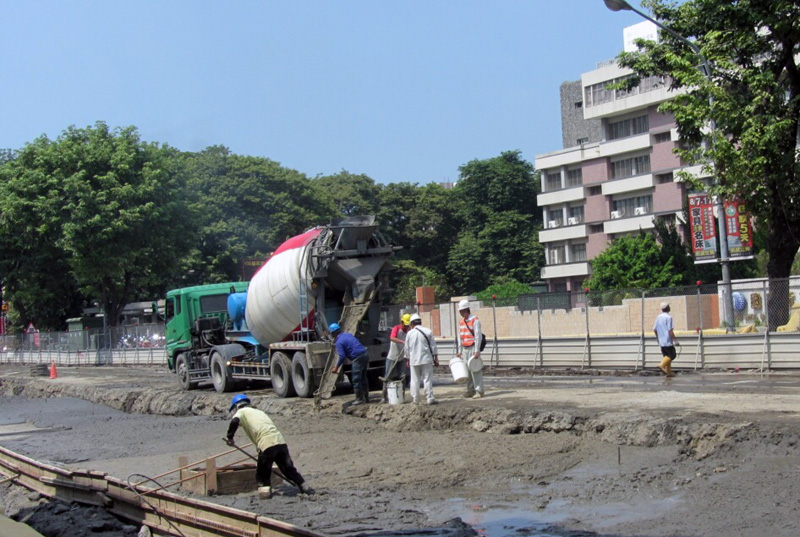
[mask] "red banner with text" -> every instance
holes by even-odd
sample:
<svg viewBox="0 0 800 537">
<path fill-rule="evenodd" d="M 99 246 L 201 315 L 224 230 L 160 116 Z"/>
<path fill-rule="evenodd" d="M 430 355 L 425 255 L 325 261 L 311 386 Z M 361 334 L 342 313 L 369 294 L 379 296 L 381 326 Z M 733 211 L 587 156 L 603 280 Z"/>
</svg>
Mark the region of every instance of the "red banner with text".
<svg viewBox="0 0 800 537">
<path fill-rule="evenodd" d="M 688 198 L 692 248 L 696 264 L 715 262 L 717 258 L 716 227 L 713 211 L 713 202 L 711 196 L 704 194 L 690 194 Z"/>
</svg>

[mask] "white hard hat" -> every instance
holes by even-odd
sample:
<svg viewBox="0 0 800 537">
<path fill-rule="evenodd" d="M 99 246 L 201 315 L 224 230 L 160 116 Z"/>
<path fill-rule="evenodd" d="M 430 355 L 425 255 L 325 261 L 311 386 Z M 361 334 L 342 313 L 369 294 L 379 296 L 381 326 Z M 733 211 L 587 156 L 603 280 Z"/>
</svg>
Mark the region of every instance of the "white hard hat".
<svg viewBox="0 0 800 537">
<path fill-rule="evenodd" d="M 670 307 L 669 303 L 665 301 L 666 302 L 661 302 L 660 307 L 661 311 L 665 310 Z"/>
<path fill-rule="evenodd" d="M 458 311 L 461 311 L 466 309 L 470 309 L 469 301 L 464 299 L 463 299 L 459 301 L 458 306 Z"/>
<path fill-rule="evenodd" d="M 420 321 L 421 323 L 421 319 L 420 315 L 415 313 L 416 314 L 411 315 L 410 322 L 411 323 L 415 322 L 416 321 Z"/>
</svg>

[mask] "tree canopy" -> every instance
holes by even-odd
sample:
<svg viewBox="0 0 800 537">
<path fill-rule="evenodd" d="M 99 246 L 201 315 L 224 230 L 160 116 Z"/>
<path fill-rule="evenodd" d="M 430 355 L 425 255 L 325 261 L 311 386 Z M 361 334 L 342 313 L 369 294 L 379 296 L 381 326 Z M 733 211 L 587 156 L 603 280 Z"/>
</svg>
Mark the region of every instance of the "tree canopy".
<svg viewBox="0 0 800 537">
<path fill-rule="evenodd" d="M 773 278 L 788 277 L 800 243 L 800 160 L 797 147 L 800 118 L 800 24 L 800 4 L 792 0 L 743 0 L 733 3 L 726 0 L 689 0 L 679 3 L 662 0 L 647 0 L 642 3 L 651 10 L 654 18 L 693 42 L 708 62 L 710 73 L 701 72 L 704 61 L 686 43 L 663 31 L 659 43 L 639 40 L 642 53 L 622 53 L 619 64 L 632 68 L 639 76 L 668 75 L 672 81 L 672 88 L 684 90 L 660 108 L 674 114 L 683 145 L 680 156 L 689 163 L 709 163 L 718 183 L 711 191 L 729 198 L 744 198 L 761 225 L 768 229 L 768 275 Z M 715 126 L 709 134 L 708 125 Z"/>
<path fill-rule="evenodd" d="M 111 129 L 100 121 L 95 126 L 82 129 L 70 127 L 54 142 L 43 136 L 26 146 L 2 168 L 0 235 L 4 249 L 0 269 L 5 274 L 6 296 L 25 319 L 19 321 L 37 320 L 42 328 L 55 328 L 62 323 L 64 314 L 76 312 L 73 288 L 79 288 L 85 301 L 99 301 L 111 325 L 115 325 L 125 304 L 144 293 L 164 292 L 167 284 L 177 276 L 180 256 L 192 237 L 191 215 L 185 199 L 185 173 L 176 151 L 168 147 L 141 141 L 135 128 Z"/>
<path fill-rule="evenodd" d="M 98 301 L 112 326 L 119 321 L 122 309 L 128 301 L 160 298 L 170 288 L 240 279 L 242 258 L 267 256 L 286 239 L 341 215 L 376 214 L 381 231 L 391 243 L 400 246 L 390 278 L 396 301 L 414 302 L 414 286 L 433 285 L 440 301 L 455 293 L 477 293 L 494 281 L 537 281 L 544 256 L 536 238 L 540 216 L 534 202 L 539 178 L 517 150 L 484 160 L 473 160 L 462 167 L 459 185 L 449 190 L 438 184 L 399 183 L 382 185 L 365 175 L 346 172 L 312 178 L 264 157 L 236 155 L 220 144 L 198 152 L 180 152 L 165 145 L 143 142 L 134 126 L 112 129 L 102 122 L 86 128 L 69 127 L 55 141 L 42 136 L 18 151 L 0 152 L 0 287 L 13 312 L 10 320 L 17 329 L 34 320 L 39 329 L 62 329 L 66 318 L 80 315 L 83 308 Z"/>
</svg>

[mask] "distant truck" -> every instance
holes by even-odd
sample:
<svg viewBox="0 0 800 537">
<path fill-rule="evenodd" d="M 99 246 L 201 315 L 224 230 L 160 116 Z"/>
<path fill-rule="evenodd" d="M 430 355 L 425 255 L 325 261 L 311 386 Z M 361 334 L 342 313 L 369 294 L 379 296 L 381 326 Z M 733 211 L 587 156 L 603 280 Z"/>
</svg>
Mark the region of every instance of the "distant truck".
<svg viewBox="0 0 800 537">
<path fill-rule="evenodd" d="M 166 331 L 168 364 L 184 390 L 194 389 L 201 383 L 211 381 L 218 392 L 233 391 L 241 381 L 270 380 L 275 392 L 282 397 L 319 395 L 321 384 L 329 396 L 338 378 L 327 378 L 336 353 L 327 333 L 329 323 L 338 322 L 344 330 L 355 334 L 370 352 L 369 378 L 373 381 L 384 371 L 386 334 L 379 333 L 381 282 L 388 267 L 387 262 L 397 248 L 390 245 L 379 232 L 373 216 L 359 216 L 337 220 L 326 226 L 316 227 L 283 243 L 258 270 L 250 282 L 214 284 L 171 290 L 166 297 Z"/>
</svg>

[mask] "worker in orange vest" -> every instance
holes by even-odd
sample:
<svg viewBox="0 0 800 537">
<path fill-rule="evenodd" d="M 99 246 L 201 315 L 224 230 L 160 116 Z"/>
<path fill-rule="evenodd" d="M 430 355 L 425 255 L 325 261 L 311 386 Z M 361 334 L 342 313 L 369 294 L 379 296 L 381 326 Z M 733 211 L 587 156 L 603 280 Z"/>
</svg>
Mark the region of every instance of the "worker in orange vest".
<svg viewBox="0 0 800 537">
<path fill-rule="evenodd" d="M 458 304 L 458 308 L 461 319 L 459 325 L 460 329 L 456 356 L 461 358 L 467 366 L 468 373 L 467 384 L 467 390 L 463 397 L 478 399 L 484 396 L 484 392 L 480 343 L 483 337 L 480 320 L 475 316 L 471 314 L 468 300 L 461 300 Z"/>
</svg>

